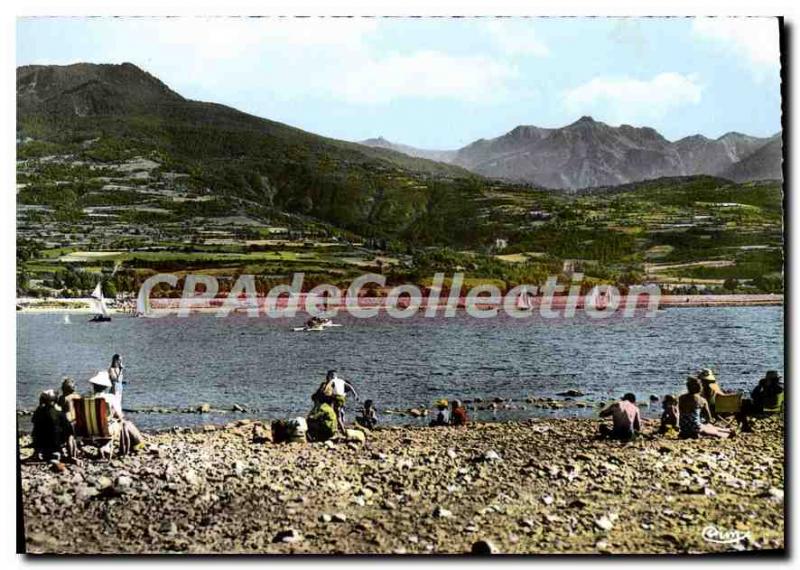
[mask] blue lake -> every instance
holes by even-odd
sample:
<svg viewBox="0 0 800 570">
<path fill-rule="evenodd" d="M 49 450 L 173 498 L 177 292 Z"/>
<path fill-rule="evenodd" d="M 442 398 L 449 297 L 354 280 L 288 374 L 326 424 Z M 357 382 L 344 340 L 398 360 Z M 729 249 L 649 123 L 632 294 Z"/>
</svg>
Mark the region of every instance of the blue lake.
<svg viewBox="0 0 800 570">
<path fill-rule="evenodd" d="M 631 390 L 644 400 L 651 394 L 680 393 L 687 374 L 705 366 L 717 370 L 723 389 L 750 389 L 768 368 L 784 371 L 783 307 L 674 308 L 649 317 L 590 320 L 584 314 L 569 320 L 513 319 L 503 315 L 493 319 L 475 319 L 461 312 L 453 318 L 357 319 L 344 314 L 334 319 L 345 326 L 320 333 L 291 332 L 291 327 L 301 325 L 304 318 L 278 319 L 198 315 L 152 319 L 117 317 L 111 323 L 89 324 L 85 315 L 71 315 L 68 324 L 62 314 L 17 314 L 17 407 L 32 410 L 40 390 L 59 387 L 62 376 L 73 376 L 82 392 L 88 390 L 87 378 L 108 366 L 112 353 L 122 353 L 128 382 L 123 402 L 126 408 L 166 407 L 179 409 L 208 402 L 212 407 L 230 409 L 236 403 L 254 411 L 244 416 L 271 418 L 305 414 L 310 406 L 310 396 L 330 367 L 355 384 L 362 398 L 376 400 L 378 410 L 430 405 L 436 398 L 512 398 L 520 403 L 527 396 L 546 397 L 571 388 L 582 390 L 590 400 L 605 400 Z M 232 420 L 243 414 L 177 414 L 131 414 L 138 426 L 149 429 Z M 528 407 L 525 411 L 477 413 L 483 419 L 541 415 L 570 415 L 595 413 L 592 409 L 544 410 Z M 382 414 L 382 421 L 409 423 L 422 420 Z"/>
</svg>

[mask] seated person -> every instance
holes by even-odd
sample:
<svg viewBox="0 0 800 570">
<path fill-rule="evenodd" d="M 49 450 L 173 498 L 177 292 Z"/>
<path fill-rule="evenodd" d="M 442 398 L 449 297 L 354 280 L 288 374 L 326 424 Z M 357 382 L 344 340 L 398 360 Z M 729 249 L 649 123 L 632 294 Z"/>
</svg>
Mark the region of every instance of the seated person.
<svg viewBox="0 0 800 570">
<path fill-rule="evenodd" d="M 70 451 L 71 426 L 64 413 L 57 407 L 55 395 L 52 390 L 40 393 L 39 404 L 32 417 L 33 430 L 32 434 L 34 453 L 32 459 L 39 459 L 47 461 L 60 461 L 66 445 Z M 65 455 L 72 457 L 69 451 Z"/>
<path fill-rule="evenodd" d="M 730 430 L 711 425 L 712 418 L 708 403 L 701 394 L 702 388 L 700 380 L 690 375 L 687 380 L 687 393 L 681 395 L 678 399 L 679 421 L 680 428 L 679 437 L 683 439 L 703 437 L 727 438 L 736 435 Z M 702 423 L 703 418 L 709 423 Z"/>
<path fill-rule="evenodd" d="M 452 403 L 451 417 L 450 421 L 451 425 L 456 426 L 464 426 L 468 423 L 467 411 L 466 409 L 459 400 L 454 400 Z"/>
<path fill-rule="evenodd" d="M 670 428 L 678 430 L 679 417 L 678 402 L 674 395 L 668 394 L 663 398 L 662 407 L 661 424 L 659 430 L 659 434 L 665 434 Z"/>
<path fill-rule="evenodd" d="M 120 454 L 124 455 L 132 451 L 136 451 L 143 447 L 143 437 L 139 431 L 133 423 L 125 419 L 119 404 L 119 399 L 109 392 L 112 385 L 107 371 L 102 371 L 89 380 L 93 389 L 92 397 L 105 399 L 108 404 L 109 412 L 109 430 L 113 440 L 117 440 L 119 444 Z M 100 450 L 102 456 L 110 453 L 111 442 Z"/>
<path fill-rule="evenodd" d="M 766 410 L 773 410 L 779 406 L 784 389 L 780 376 L 777 371 L 771 370 L 766 373 L 765 377 L 761 379 L 756 387 L 752 390 L 750 399 L 744 399 L 742 402 L 742 408 L 737 418 L 742 427 L 742 431 L 747 432 L 753 431 L 750 417 L 764 414 Z"/>
<path fill-rule="evenodd" d="M 639 433 L 641 429 L 640 411 L 636 403 L 635 395 L 631 393 L 626 393 L 621 400 L 612 404 L 600 412 L 599 416 L 602 418 L 612 416 L 612 427 L 610 428 L 605 424 L 600 424 L 600 436 L 612 439 L 629 440 Z"/>
<path fill-rule="evenodd" d="M 308 439 L 311 441 L 325 441 L 333 437 L 337 432 L 337 415 L 333 407 L 330 403 L 325 402 L 316 404 L 306 419 Z"/>
<path fill-rule="evenodd" d="M 73 403 L 75 399 L 80 399 L 80 394 L 77 393 L 75 383 L 73 379 L 69 377 L 65 377 L 63 380 L 61 390 L 61 394 L 58 399 L 58 405 L 65 414 L 70 423 L 75 421 L 75 413 Z"/>
<path fill-rule="evenodd" d="M 753 408 L 756 413 L 762 413 L 766 409 L 775 409 L 779 404 L 780 397 L 784 392 L 784 387 L 778 372 L 774 370 L 771 370 L 766 373 L 765 377 L 760 380 L 758 385 L 751 393 Z"/>
<path fill-rule="evenodd" d="M 376 427 L 378 420 L 376 409 L 375 409 L 373 400 L 369 399 L 365 401 L 359 416 L 356 418 L 356 422 L 367 429 L 373 429 Z"/>
<path fill-rule="evenodd" d="M 450 417 L 448 409 L 449 402 L 445 399 L 441 399 L 436 402 L 435 406 L 437 411 L 435 416 L 429 423 L 430 427 L 443 426 L 448 426 L 450 423 Z"/>
<path fill-rule="evenodd" d="M 715 399 L 717 395 L 724 395 L 725 393 L 721 388 L 712 370 L 707 368 L 700 370 L 695 377 L 701 382 L 702 389 L 700 394 L 706 401 L 712 416 L 715 416 Z"/>
</svg>

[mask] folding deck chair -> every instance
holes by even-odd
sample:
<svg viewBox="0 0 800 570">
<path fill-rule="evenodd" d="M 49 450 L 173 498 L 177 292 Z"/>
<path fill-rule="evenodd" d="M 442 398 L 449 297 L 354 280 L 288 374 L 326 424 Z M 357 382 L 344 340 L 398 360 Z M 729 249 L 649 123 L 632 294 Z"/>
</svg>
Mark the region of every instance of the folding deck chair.
<svg viewBox="0 0 800 570">
<path fill-rule="evenodd" d="M 113 457 L 114 447 L 114 436 L 110 424 L 110 408 L 108 403 L 104 398 L 94 397 L 75 399 L 73 403 L 75 414 L 75 439 L 80 447 L 87 445 L 97 448 L 102 458 L 107 448 L 109 460 Z"/>
<path fill-rule="evenodd" d="M 743 397 L 741 393 L 732 393 L 730 394 L 717 394 L 714 399 L 714 415 L 721 419 L 726 424 L 730 425 L 736 416 L 741 412 Z"/>
</svg>

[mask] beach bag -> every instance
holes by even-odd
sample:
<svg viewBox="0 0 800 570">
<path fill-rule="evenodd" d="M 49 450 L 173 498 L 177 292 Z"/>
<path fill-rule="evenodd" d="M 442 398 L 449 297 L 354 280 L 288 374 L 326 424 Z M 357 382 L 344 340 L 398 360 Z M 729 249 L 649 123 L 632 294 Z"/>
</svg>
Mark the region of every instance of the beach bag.
<svg viewBox="0 0 800 570">
<path fill-rule="evenodd" d="M 324 441 L 329 439 L 335 435 L 337 430 L 337 419 L 336 414 L 332 407 L 327 403 L 322 403 L 314 408 L 309 415 L 307 419 L 308 431 L 308 436 L 311 441 Z"/>
<path fill-rule="evenodd" d="M 307 433 L 308 429 L 306 419 L 302 417 L 296 417 L 287 421 L 287 437 L 289 442 L 301 442 L 306 441 Z"/>
</svg>

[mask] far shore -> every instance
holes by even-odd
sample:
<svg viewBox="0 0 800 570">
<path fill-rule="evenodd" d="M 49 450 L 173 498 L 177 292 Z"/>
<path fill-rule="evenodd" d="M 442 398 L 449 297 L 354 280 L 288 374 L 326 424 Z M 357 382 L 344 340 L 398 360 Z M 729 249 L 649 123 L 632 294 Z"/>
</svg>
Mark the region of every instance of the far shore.
<svg viewBox="0 0 800 570">
<path fill-rule="evenodd" d="M 659 309 L 682 307 L 720 307 L 743 306 L 782 306 L 784 302 L 784 294 L 732 294 L 728 295 L 662 295 L 659 302 Z M 87 299 L 17 299 L 18 313 L 82 314 L 89 315 L 94 313 Z M 152 299 L 154 315 L 174 313 L 173 305 L 177 306 L 179 299 Z M 195 306 L 190 309 L 190 313 L 213 313 L 219 310 L 222 300 L 214 306 Z M 553 296 L 552 310 L 564 309 L 567 297 Z M 121 309 L 109 307 L 108 312 L 114 315 L 131 315 L 130 308 Z M 380 306 L 382 298 L 375 298 L 365 303 L 361 300 L 364 306 Z M 445 310 L 447 299 L 441 299 L 437 304 L 437 310 Z M 462 296 L 457 303 L 457 309 L 463 309 L 466 300 Z M 646 296 L 637 304 L 643 311 L 646 307 Z M 344 311 L 346 307 L 330 304 L 330 309 Z M 539 298 L 533 298 L 533 309 L 537 308 Z M 237 308 L 233 312 L 241 313 L 247 310 L 243 308 Z M 486 308 L 489 306 L 478 303 L 478 308 Z M 298 309 L 298 314 L 304 314 L 304 311 Z M 427 302 L 421 308 L 428 307 Z M 303 300 L 298 304 L 303 307 Z M 583 308 L 579 302 L 578 309 Z"/>
</svg>

